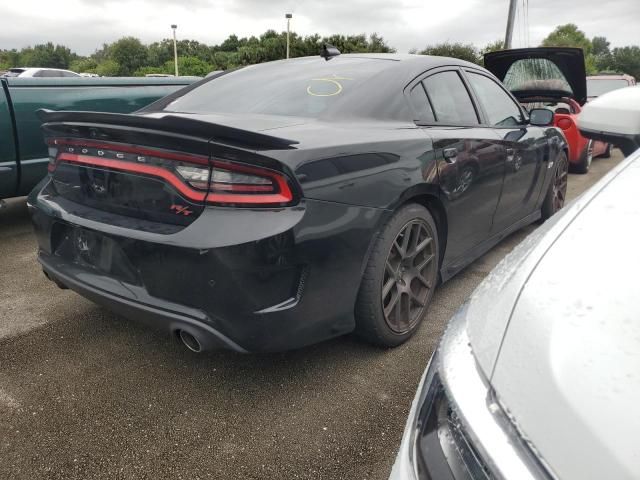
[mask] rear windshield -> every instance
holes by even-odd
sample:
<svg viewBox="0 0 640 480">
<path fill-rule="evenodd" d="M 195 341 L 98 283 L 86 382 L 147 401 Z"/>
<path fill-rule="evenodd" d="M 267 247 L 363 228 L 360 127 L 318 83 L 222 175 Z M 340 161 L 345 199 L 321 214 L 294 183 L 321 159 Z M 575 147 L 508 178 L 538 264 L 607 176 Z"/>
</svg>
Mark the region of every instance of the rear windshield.
<svg viewBox="0 0 640 480">
<path fill-rule="evenodd" d="M 359 90 L 365 82 L 390 67 L 396 62 L 388 60 L 361 58 L 337 58 L 327 61 L 319 57 L 314 57 L 252 66 L 233 71 L 216 78 L 189 92 L 167 105 L 164 110 L 173 112 L 190 113 L 248 113 L 308 117 L 317 117 Z M 374 92 L 379 95 L 384 92 Z"/>
<path fill-rule="evenodd" d="M 5 75 L 7 77 L 14 77 L 18 76 L 26 70 L 27 69 L 19 68 L 10 68 Z"/>
<path fill-rule="evenodd" d="M 623 88 L 629 86 L 629 83 L 624 79 L 587 79 L 587 88 L 588 96 L 592 97 L 599 96 L 610 91 L 617 89 Z"/>
<path fill-rule="evenodd" d="M 567 80 L 559 68 L 550 60 L 543 58 L 529 58 L 515 61 L 509 68 L 505 76 L 504 84 L 512 91 L 545 91 L 552 90 L 565 92 L 569 95 L 574 94 Z"/>
</svg>

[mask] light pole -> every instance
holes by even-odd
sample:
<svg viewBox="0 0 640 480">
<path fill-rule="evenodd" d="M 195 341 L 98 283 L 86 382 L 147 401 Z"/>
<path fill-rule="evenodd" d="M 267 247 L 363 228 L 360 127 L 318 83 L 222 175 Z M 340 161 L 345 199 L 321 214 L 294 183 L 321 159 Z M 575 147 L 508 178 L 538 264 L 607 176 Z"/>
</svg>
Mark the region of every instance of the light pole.
<svg viewBox="0 0 640 480">
<path fill-rule="evenodd" d="M 286 58 L 289 59 L 290 53 L 290 21 L 292 17 L 292 13 L 288 13 L 284 15 L 287 20 L 287 33 L 286 52 Z"/>
<path fill-rule="evenodd" d="M 175 72 L 175 76 L 177 77 L 179 76 L 178 71 L 178 61 L 177 50 L 176 33 L 177 25 L 172 23 L 171 27 L 173 31 L 173 36 L 174 56 Z"/>
<path fill-rule="evenodd" d="M 517 5 L 517 0 L 510 0 L 508 14 L 508 18 L 505 37 L 504 49 L 510 49 L 511 47 L 513 30 L 516 11 Z"/>
</svg>

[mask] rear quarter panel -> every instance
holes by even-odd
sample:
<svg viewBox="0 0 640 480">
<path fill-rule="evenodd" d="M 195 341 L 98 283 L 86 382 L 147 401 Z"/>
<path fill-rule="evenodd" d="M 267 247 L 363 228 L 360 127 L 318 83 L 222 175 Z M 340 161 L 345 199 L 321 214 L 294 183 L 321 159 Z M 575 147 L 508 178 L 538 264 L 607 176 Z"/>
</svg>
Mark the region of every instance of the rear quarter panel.
<svg viewBox="0 0 640 480">
<path fill-rule="evenodd" d="M 96 111 L 120 113 L 130 113 L 143 107 L 154 101 L 198 80 L 195 76 L 175 79 L 157 78 L 118 78 L 114 79 L 102 78 L 77 78 L 56 79 L 16 78 L 8 79 L 8 90 L 15 117 L 20 168 L 20 180 L 16 196 L 25 194 L 46 174 L 47 150 L 40 127 L 41 123 L 36 114 L 38 109 Z"/>
<path fill-rule="evenodd" d="M 325 130 L 319 136 L 315 125 L 304 125 L 297 129 L 287 129 L 287 136 L 301 140 L 301 148 L 279 153 L 278 157 L 292 169 L 302 188 L 304 197 L 312 199 L 336 202 L 359 206 L 393 210 L 406 197 L 407 193 L 417 189 L 419 194 L 429 190 L 437 196 L 437 167 L 433 153 L 433 141 L 420 128 L 404 123 L 372 122 L 368 124 L 360 123 L 335 125 Z"/>
</svg>

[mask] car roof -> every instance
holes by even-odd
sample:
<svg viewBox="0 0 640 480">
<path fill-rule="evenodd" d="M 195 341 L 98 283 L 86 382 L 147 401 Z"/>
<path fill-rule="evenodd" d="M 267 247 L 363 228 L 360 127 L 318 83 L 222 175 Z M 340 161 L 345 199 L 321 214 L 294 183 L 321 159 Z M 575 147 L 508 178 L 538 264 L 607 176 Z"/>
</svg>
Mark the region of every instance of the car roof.
<svg viewBox="0 0 640 480">
<path fill-rule="evenodd" d="M 398 68 L 402 69 L 409 73 L 413 72 L 417 75 L 432 68 L 436 68 L 442 66 L 458 66 L 475 68 L 484 70 L 482 66 L 463 60 L 449 57 L 414 54 L 382 53 L 354 53 L 350 54 L 344 54 L 334 57 L 328 61 L 338 61 L 356 58 L 385 61 L 393 61 L 398 63 Z M 312 58 L 315 57 L 301 57 L 288 60 L 288 62 Z"/>
<path fill-rule="evenodd" d="M 596 80 L 605 79 L 617 79 L 632 80 L 636 80 L 632 76 L 627 74 L 613 73 L 598 73 L 600 74 L 587 76 L 587 80 L 596 79 Z"/>
</svg>

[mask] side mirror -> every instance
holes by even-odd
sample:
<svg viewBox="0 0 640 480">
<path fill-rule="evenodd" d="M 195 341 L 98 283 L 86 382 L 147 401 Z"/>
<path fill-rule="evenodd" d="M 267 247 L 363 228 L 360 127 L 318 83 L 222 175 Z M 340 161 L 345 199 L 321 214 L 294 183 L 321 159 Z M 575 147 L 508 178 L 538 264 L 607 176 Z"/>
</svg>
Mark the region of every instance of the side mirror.
<svg viewBox="0 0 640 480">
<path fill-rule="evenodd" d="M 578 118 L 578 128 L 583 136 L 591 139 L 604 141 L 619 146 L 626 156 L 640 148 L 640 86 L 633 86 L 612 91 L 598 97 L 585 105 Z"/>
<path fill-rule="evenodd" d="M 554 112 L 548 109 L 541 108 L 538 108 L 530 110 L 529 115 L 529 121 L 531 125 L 538 126 L 548 126 L 552 124 L 554 119 Z"/>
</svg>

